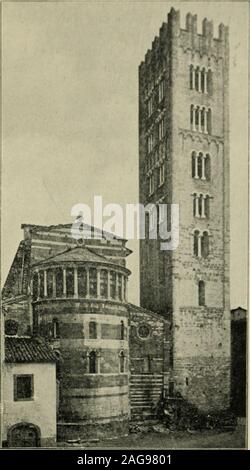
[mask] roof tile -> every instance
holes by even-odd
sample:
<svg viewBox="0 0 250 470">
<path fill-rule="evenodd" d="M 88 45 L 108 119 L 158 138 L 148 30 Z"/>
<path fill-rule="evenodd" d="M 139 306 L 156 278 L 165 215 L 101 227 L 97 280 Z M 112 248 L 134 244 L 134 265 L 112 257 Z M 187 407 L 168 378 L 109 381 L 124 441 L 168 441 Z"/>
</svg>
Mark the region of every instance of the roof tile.
<svg viewBox="0 0 250 470">
<path fill-rule="evenodd" d="M 55 354 L 48 344 L 46 343 L 44 339 L 37 337 L 27 337 L 5 336 L 5 362 L 12 363 L 20 363 L 33 362 L 38 363 L 55 362 L 57 358 Z"/>
</svg>

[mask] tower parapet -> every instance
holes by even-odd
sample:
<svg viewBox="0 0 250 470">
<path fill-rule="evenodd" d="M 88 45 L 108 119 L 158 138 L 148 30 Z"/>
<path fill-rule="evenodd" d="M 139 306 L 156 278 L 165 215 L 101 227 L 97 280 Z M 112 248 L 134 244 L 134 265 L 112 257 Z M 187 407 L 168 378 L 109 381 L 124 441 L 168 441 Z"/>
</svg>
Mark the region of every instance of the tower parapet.
<svg viewBox="0 0 250 470">
<path fill-rule="evenodd" d="M 214 27 L 213 22 L 204 17 L 202 22 L 201 35 L 197 30 L 197 14 L 193 15 L 189 12 L 186 16 L 186 22 L 185 29 L 181 28 L 180 21 L 180 12 L 172 8 L 168 14 L 168 21 L 163 23 L 159 31 L 159 36 L 155 38 L 150 49 L 147 52 L 145 56 L 144 62 L 141 63 L 141 68 L 144 63 L 149 66 L 154 54 L 162 43 L 164 41 L 168 38 L 168 46 L 170 46 L 170 39 L 174 38 L 178 41 L 178 45 L 182 46 L 185 50 L 190 49 L 194 52 L 199 52 L 201 56 L 205 54 L 209 55 L 213 55 L 218 58 L 223 57 L 225 45 L 228 45 L 228 38 L 229 28 L 222 23 L 218 26 L 218 36 L 214 37 Z"/>
</svg>

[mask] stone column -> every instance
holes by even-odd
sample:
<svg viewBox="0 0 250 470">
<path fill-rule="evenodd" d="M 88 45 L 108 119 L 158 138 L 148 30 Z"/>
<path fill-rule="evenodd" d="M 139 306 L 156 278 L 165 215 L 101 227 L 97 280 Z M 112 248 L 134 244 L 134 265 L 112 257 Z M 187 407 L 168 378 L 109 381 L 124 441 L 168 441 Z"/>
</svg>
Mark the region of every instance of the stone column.
<svg viewBox="0 0 250 470">
<path fill-rule="evenodd" d="M 195 179 L 199 179 L 198 170 L 198 156 L 195 152 L 195 177 L 194 175 Z"/>
<path fill-rule="evenodd" d="M 204 71 L 204 93 L 208 94 L 207 93 L 207 71 Z"/>
<path fill-rule="evenodd" d="M 74 267 L 74 297 L 77 298 L 78 298 L 78 271 L 76 267 Z"/>
<path fill-rule="evenodd" d="M 47 272 L 48 271 L 44 270 L 44 297 L 47 297 Z"/>
<path fill-rule="evenodd" d="M 197 194 L 195 194 L 195 217 L 199 217 L 199 195 Z"/>
<path fill-rule="evenodd" d="M 199 106 L 198 109 L 198 132 L 202 132 L 201 121 L 202 114 L 202 110 Z"/>
<path fill-rule="evenodd" d="M 202 174 L 201 179 L 204 180 L 206 179 L 205 174 L 205 158 L 206 158 L 204 154 L 202 154 Z"/>
<path fill-rule="evenodd" d="M 67 269 L 63 268 L 63 296 L 67 297 L 66 296 L 67 292 L 66 285 L 66 270 Z"/>
<path fill-rule="evenodd" d="M 199 233 L 198 238 L 198 257 L 201 257 L 201 241 L 202 235 L 203 234 Z"/>
<path fill-rule="evenodd" d="M 202 197 L 202 203 L 201 207 L 202 209 L 201 214 L 201 218 L 205 218 L 205 198 L 203 194 Z"/>
<path fill-rule="evenodd" d="M 201 71 L 202 70 L 198 69 L 198 92 L 201 92 Z"/>
</svg>

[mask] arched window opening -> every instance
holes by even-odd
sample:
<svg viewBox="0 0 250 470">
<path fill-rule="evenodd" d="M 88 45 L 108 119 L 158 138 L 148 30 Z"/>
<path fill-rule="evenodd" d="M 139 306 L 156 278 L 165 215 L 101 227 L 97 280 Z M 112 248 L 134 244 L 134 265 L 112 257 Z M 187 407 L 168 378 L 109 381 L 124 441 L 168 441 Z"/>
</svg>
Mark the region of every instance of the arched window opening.
<svg viewBox="0 0 250 470">
<path fill-rule="evenodd" d="M 196 217 L 198 216 L 197 211 L 197 205 L 196 201 L 197 197 L 198 197 L 196 193 L 194 193 L 193 202 L 193 216 Z"/>
<path fill-rule="evenodd" d="M 120 326 L 120 339 L 123 340 L 125 339 L 125 330 L 124 321 L 121 321 Z"/>
<path fill-rule="evenodd" d="M 98 373 L 97 372 L 97 355 L 95 351 L 91 351 L 89 355 L 89 373 L 94 374 Z"/>
<path fill-rule="evenodd" d="M 207 114 L 207 128 L 208 134 L 210 134 L 211 136 L 212 132 L 212 116 L 211 109 L 208 109 Z"/>
<path fill-rule="evenodd" d="M 195 230 L 193 238 L 193 251 L 195 256 L 199 256 L 199 230 Z"/>
<path fill-rule="evenodd" d="M 125 356 L 124 351 L 121 351 L 119 355 L 120 369 L 120 373 L 124 373 L 125 371 Z"/>
<path fill-rule="evenodd" d="M 200 115 L 201 123 L 201 131 L 204 132 L 205 130 L 205 115 L 206 111 L 205 108 L 201 108 L 200 111 L 201 117 Z"/>
<path fill-rule="evenodd" d="M 200 280 L 198 284 L 198 302 L 199 306 L 205 306 L 205 282 L 202 280 Z"/>
<path fill-rule="evenodd" d="M 74 294 L 74 269 L 72 268 L 67 268 L 66 271 L 66 287 L 67 297 L 72 297 Z"/>
<path fill-rule="evenodd" d="M 206 258 L 208 256 L 209 252 L 209 237 L 208 232 L 203 232 L 203 234 L 201 238 L 201 253 L 202 257 Z"/>
<path fill-rule="evenodd" d="M 89 292 L 90 296 L 94 297 L 97 296 L 97 272 L 96 268 L 90 268 L 89 271 Z"/>
<path fill-rule="evenodd" d="M 86 297 L 87 293 L 87 276 L 86 269 L 82 268 L 78 268 L 78 296 L 81 297 Z"/>
<path fill-rule="evenodd" d="M 196 172 L 196 153 L 194 152 L 192 152 L 192 176 L 193 178 L 197 177 Z"/>
<path fill-rule="evenodd" d="M 202 159 L 203 157 L 201 153 L 200 153 L 198 157 L 198 177 L 201 178 L 202 176 Z"/>
<path fill-rule="evenodd" d="M 203 195 L 201 194 L 198 199 L 198 217 L 201 217 L 203 214 Z"/>
<path fill-rule="evenodd" d="M 199 121 L 200 109 L 198 106 L 195 110 L 195 125 L 196 129 L 199 129 Z"/>
<path fill-rule="evenodd" d="M 62 297 L 63 295 L 63 272 L 61 268 L 57 268 L 55 272 L 56 288 L 56 297 Z"/>
<path fill-rule="evenodd" d="M 190 110 L 190 116 L 191 128 L 193 131 L 195 123 L 194 120 L 194 113 L 195 115 L 194 110 L 194 105 L 191 105 Z"/>
<path fill-rule="evenodd" d="M 53 295 L 53 272 L 50 268 L 48 271 L 47 269 L 47 295 L 48 297 L 52 297 Z"/>
<path fill-rule="evenodd" d="M 108 274 L 107 270 L 101 270 L 100 275 L 100 293 L 101 297 L 106 298 L 107 298 L 108 294 Z"/>
<path fill-rule="evenodd" d="M 209 154 L 207 154 L 205 160 L 205 179 L 208 181 L 210 181 L 211 175 L 210 158 Z"/>
<path fill-rule="evenodd" d="M 58 319 L 53 319 L 52 324 L 52 335 L 53 339 L 56 339 L 60 337 L 60 332 L 59 323 Z"/>
<path fill-rule="evenodd" d="M 97 325 L 96 321 L 90 321 L 89 324 L 89 339 L 97 339 Z"/>
<path fill-rule="evenodd" d="M 199 68 L 198 66 L 195 70 L 195 87 L 196 91 L 199 91 Z"/>
<path fill-rule="evenodd" d="M 209 218 L 210 204 L 210 199 L 208 195 L 207 195 L 204 200 L 205 206 L 205 217 L 208 218 Z"/>
<path fill-rule="evenodd" d="M 203 94 L 205 91 L 205 72 L 206 74 L 204 67 L 201 72 L 201 90 Z"/>
</svg>

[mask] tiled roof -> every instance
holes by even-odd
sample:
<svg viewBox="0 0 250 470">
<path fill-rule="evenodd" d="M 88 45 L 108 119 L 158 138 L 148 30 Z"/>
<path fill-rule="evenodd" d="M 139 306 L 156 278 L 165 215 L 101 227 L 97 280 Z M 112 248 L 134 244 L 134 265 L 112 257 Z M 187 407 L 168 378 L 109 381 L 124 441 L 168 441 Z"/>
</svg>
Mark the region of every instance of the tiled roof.
<svg viewBox="0 0 250 470">
<path fill-rule="evenodd" d="M 166 321 L 164 322 L 169 322 L 169 318 L 166 317 L 159 313 L 154 312 L 143 307 L 130 303 L 128 305 L 131 310 L 135 312 L 142 313 L 142 314 L 144 313 L 153 316 L 158 319 L 161 320 Z"/>
<path fill-rule="evenodd" d="M 61 224 L 45 226 L 44 225 L 26 224 L 25 223 L 21 224 L 21 229 L 27 228 L 31 230 L 32 232 L 41 231 L 49 231 L 64 229 L 68 229 L 71 231 L 72 227 L 72 223 Z M 85 223 L 81 223 L 81 228 L 87 229 L 91 231 L 95 231 L 97 233 L 101 234 L 103 238 L 111 239 L 110 238 L 110 237 L 116 240 L 126 241 L 126 239 L 112 233 L 106 231 L 94 226 Z"/>
<path fill-rule="evenodd" d="M 56 362 L 56 355 L 46 342 L 41 338 L 6 336 L 5 339 L 5 361 L 9 363 L 39 363 Z"/>
<path fill-rule="evenodd" d="M 88 248 L 84 246 L 80 247 L 76 247 L 55 255 L 41 261 L 41 262 L 37 263 L 37 265 L 46 264 L 49 262 L 72 262 L 76 261 L 81 262 L 89 262 L 110 263 L 108 259 L 103 256 L 96 253 L 95 252 L 95 251 Z"/>
</svg>

